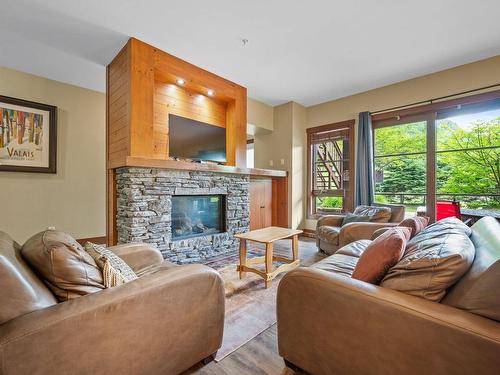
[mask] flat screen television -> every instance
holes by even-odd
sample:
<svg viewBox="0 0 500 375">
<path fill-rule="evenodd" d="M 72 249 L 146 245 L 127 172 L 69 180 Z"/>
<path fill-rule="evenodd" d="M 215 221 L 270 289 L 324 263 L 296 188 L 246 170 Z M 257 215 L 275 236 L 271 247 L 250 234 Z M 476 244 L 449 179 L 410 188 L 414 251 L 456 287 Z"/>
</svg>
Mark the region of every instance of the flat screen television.
<svg viewBox="0 0 500 375">
<path fill-rule="evenodd" d="M 169 114 L 169 151 L 170 157 L 176 157 L 203 161 L 226 162 L 226 129 L 221 127 L 216 126 L 198 121 L 171 114 Z"/>
</svg>

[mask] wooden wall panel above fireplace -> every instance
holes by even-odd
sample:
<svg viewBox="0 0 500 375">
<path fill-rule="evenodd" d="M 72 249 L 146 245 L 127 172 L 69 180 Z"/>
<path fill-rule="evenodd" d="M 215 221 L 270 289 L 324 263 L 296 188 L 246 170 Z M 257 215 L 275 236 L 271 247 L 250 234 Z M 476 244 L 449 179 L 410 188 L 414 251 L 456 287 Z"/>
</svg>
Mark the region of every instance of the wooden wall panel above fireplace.
<svg viewBox="0 0 500 375">
<path fill-rule="evenodd" d="M 107 120 L 108 170 L 125 166 L 127 157 L 142 158 L 157 160 L 169 160 L 168 114 L 173 114 L 214 125 L 226 128 L 226 141 L 227 165 L 241 167 L 246 166 L 246 109 L 247 97 L 245 88 L 166 53 L 132 37 L 107 68 Z M 207 95 L 209 88 L 216 93 L 212 98 Z M 185 80 L 183 85 L 175 84 L 179 78 Z"/>
</svg>

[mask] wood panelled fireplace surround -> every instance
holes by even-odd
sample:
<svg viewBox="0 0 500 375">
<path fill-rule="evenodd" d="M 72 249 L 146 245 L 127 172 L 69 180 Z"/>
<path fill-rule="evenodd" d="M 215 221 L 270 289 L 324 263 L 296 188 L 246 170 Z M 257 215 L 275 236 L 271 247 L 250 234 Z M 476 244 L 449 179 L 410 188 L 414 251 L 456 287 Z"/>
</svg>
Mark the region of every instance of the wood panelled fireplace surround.
<svg viewBox="0 0 500 375">
<path fill-rule="evenodd" d="M 249 230 L 251 216 L 260 218 L 252 221 L 252 225 L 271 225 L 288 227 L 288 183 L 287 172 L 271 170 L 246 168 L 246 149 L 247 101 L 246 88 L 193 65 L 132 37 L 107 67 L 107 245 L 136 241 L 149 242 L 160 248 L 165 258 L 180 262 L 198 261 L 205 256 L 212 256 L 224 251 L 236 251 L 237 241 L 233 234 Z M 226 150 L 227 162 L 223 165 L 185 161 L 171 158 L 169 152 L 169 113 L 226 129 Z M 172 200 L 181 195 L 199 196 L 201 200 L 197 205 L 208 205 L 202 197 L 209 195 L 223 197 L 224 225 L 216 230 L 196 219 L 198 226 L 189 229 L 193 231 L 207 231 L 201 236 L 185 235 L 179 237 L 178 217 L 172 217 Z M 260 186 L 265 186 L 269 192 L 268 207 L 263 211 L 261 202 L 252 202 Z M 211 96 L 206 95 L 210 89 L 215 93 Z M 182 78 L 184 85 L 177 84 Z M 261 217 L 265 211 L 268 218 Z"/>
</svg>

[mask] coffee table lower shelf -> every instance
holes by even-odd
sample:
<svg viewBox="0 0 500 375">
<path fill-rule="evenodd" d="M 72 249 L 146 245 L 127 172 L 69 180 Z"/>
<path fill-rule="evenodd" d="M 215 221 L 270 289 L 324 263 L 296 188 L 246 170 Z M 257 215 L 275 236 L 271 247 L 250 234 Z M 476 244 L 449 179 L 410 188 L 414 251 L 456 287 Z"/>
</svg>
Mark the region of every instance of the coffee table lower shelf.
<svg viewBox="0 0 500 375">
<path fill-rule="evenodd" d="M 284 262 L 284 261 L 289 262 L 281 265 L 273 271 L 269 273 L 255 268 L 244 265 L 238 265 L 237 269 L 240 273 L 247 272 L 251 272 L 256 274 L 260 276 L 264 279 L 266 283 L 266 287 L 270 287 L 270 283 L 278 274 L 289 271 L 297 267 L 300 263 L 300 259 L 294 260 L 288 259 L 281 257 L 273 257 L 273 261 L 277 261 Z M 247 260 L 247 265 L 254 264 L 265 264 L 265 256 L 253 258 Z M 242 276 L 239 277 L 242 278 Z"/>
</svg>

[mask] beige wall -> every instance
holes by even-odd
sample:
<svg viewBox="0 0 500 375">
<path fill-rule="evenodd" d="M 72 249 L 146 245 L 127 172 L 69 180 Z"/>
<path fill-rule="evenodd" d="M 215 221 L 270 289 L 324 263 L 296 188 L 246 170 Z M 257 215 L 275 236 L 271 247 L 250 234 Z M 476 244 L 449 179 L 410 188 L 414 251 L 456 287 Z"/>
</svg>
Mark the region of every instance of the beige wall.
<svg viewBox="0 0 500 375">
<path fill-rule="evenodd" d="M 374 112 L 388 108 L 405 105 L 434 98 L 458 93 L 500 83 L 500 55 L 492 58 L 465 65 L 413 79 L 394 84 L 307 108 L 307 121 L 306 128 L 351 119 L 357 119 L 359 112 L 368 111 Z M 315 225 L 315 220 L 306 220 L 306 228 L 314 229 Z M 306 189 L 303 194 L 308 194 Z M 304 168 L 308 167 L 304 163 Z"/>
<path fill-rule="evenodd" d="M 304 192 L 307 188 L 307 169 L 304 168 L 307 162 L 307 139 L 304 129 L 307 119 L 307 108 L 297 103 L 293 103 L 292 143 L 292 163 L 289 176 L 291 187 L 290 201 L 291 217 L 291 225 L 293 229 L 305 226 L 306 210 L 306 196 Z"/>
<path fill-rule="evenodd" d="M 274 107 L 274 123 L 273 127 L 274 129 L 271 133 L 261 134 L 257 133 L 254 138 L 255 156 L 255 167 L 272 169 L 285 170 L 289 172 L 288 201 L 289 199 L 289 223 L 292 228 L 296 228 L 303 225 L 304 216 L 304 190 L 305 176 L 303 167 L 305 154 L 305 134 L 304 129 L 306 125 L 306 108 L 294 102 L 288 103 Z"/>
<path fill-rule="evenodd" d="M 69 232 L 76 238 L 105 236 L 105 94 L 0 67 L 0 95 L 4 95 L 58 106 L 57 141 L 57 174 L 0 172 L 0 230 L 7 232 L 17 241 L 22 243 L 32 235 L 50 226 Z"/>
<path fill-rule="evenodd" d="M 292 109 L 292 102 L 273 107 L 273 131 L 264 133 L 256 133 L 254 138 L 255 140 L 255 168 L 263 168 L 285 170 L 289 170 L 291 163 L 291 155 L 292 143 L 291 130 L 293 114 Z M 283 159 L 283 164 L 280 163 Z M 272 160 L 272 166 L 270 163 Z"/>
<path fill-rule="evenodd" d="M 261 102 L 251 98 L 247 98 L 247 121 L 249 130 L 248 133 L 253 135 L 260 129 L 273 130 L 274 118 L 274 114 L 273 107 Z"/>
</svg>

